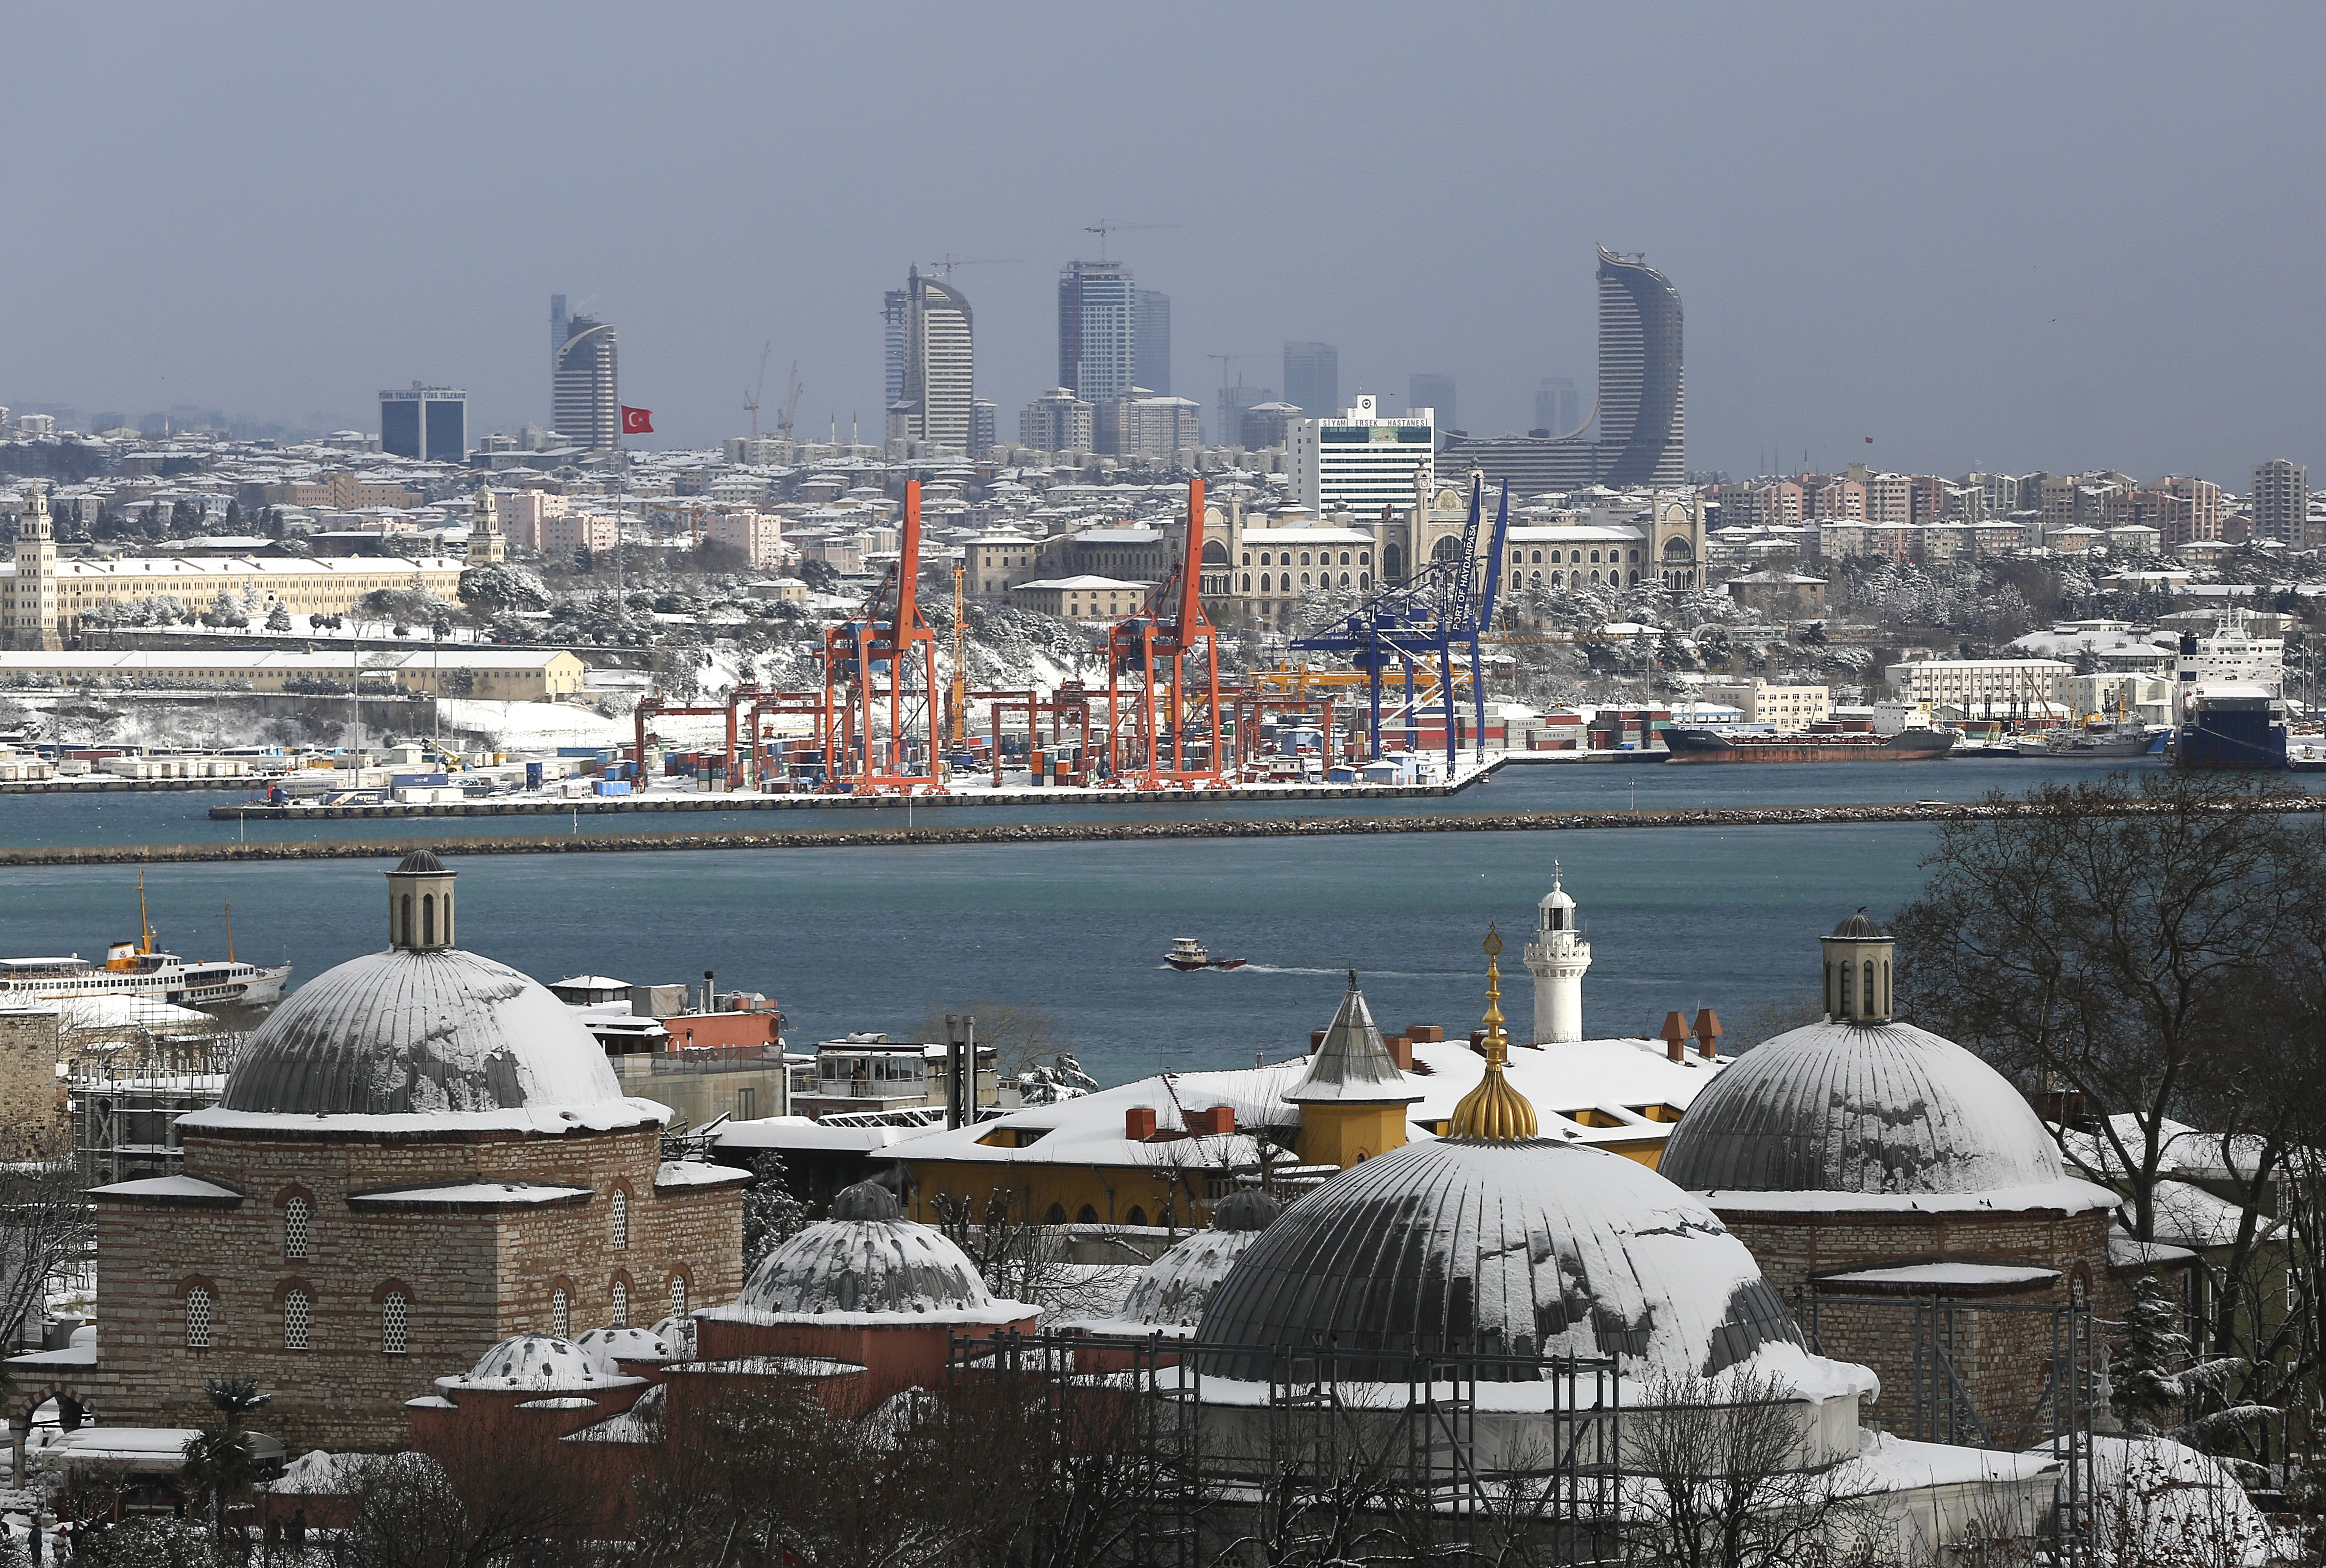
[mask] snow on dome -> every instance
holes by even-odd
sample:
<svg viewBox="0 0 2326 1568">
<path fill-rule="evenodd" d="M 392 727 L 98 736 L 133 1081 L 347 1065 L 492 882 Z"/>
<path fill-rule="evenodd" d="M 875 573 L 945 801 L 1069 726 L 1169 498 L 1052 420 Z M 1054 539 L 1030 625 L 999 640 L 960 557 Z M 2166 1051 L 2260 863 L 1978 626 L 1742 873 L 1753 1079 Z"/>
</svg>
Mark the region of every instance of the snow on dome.
<svg viewBox="0 0 2326 1568">
<path fill-rule="evenodd" d="M 1642 1164 L 1604 1151 L 1542 1139 L 1497 1142 L 1443 1139 L 1410 1145 L 1350 1167 L 1289 1208 L 1249 1247 L 1212 1296 L 1197 1333 L 1205 1376 L 1263 1379 L 1277 1348 L 1329 1343 L 1339 1349 L 1339 1375 L 1357 1380 L 1404 1378 L 1410 1354 L 1473 1353 L 1490 1356 L 1621 1355 L 1628 1375 L 1714 1375 L 1771 1345 L 1800 1346 L 1800 1331 L 1748 1252 L 1701 1203 Z M 1480 1375 L 1501 1381 L 1511 1373 L 1487 1367 Z"/>
<path fill-rule="evenodd" d="M 228 1077 L 219 1107 L 228 1111 L 311 1115 L 365 1115 L 489 1111 L 529 1108 L 584 1108 L 622 1102 L 622 1091 L 603 1052 L 569 1008 L 539 983 L 505 965 L 461 950 L 395 950 L 364 955 L 332 968 L 293 992 L 251 1037 Z"/>
<path fill-rule="evenodd" d="M 600 1370 L 594 1357 L 572 1340 L 535 1333 L 524 1333 L 502 1341 L 485 1352 L 465 1378 L 439 1380 L 457 1387 L 485 1389 L 511 1388 L 547 1391 L 572 1387 L 604 1386 L 609 1375 Z"/>
<path fill-rule="evenodd" d="M 893 1192 L 878 1183 L 868 1180 L 842 1188 L 834 1197 L 830 1207 L 830 1218 L 836 1220 L 859 1221 L 896 1220 L 901 1218 L 901 1209 Z"/>
<path fill-rule="evenodd" d="M 2089 1509 L 2097 1562 L 2258 1566 L 2279 1557 L 2277 1533 L 2228 1469 L 2216 1459 L 2164 1437 L 2091 1436 L 2094 1477 Z M 2059 1486 L 2062 1507 L 2068 1502 L 2065 1473 Z M 2030 1452 L 2051 1455 L 2049 1447 Z"/>
<path fill-rule="evenodd" d="M 976 1267 L 960 1248 L 935 1229 L 893 1217 L 829 1220 L 807 1227 L 762 1259 L 737 1299 L 737 1307 L 784 1316 L 833 1313 L 923 1313 L 986 1310 L 995 1303 Z M 893 1196 L 875 1187 L 892 1210 Z M 870 1183 L 845 1190 L 854 1193 Z"/>
<path fill-rule="evenodd" d="M 572 1340 L 573 1346 L 589 1356 L 601 1376 L 610 1378 L 626 1376 L 618 1364 L 619 1360 L 665 1362 L 677 1359 L 667 1341 L 656 1331 L 636 1327 L 604 1327 L 585 1331 Z"/>
<path fill-rule="evenodd" d="M 1118 1315 L 1128 1323 L 1193 1327 L 1200 1322 L 1209 1300 L 1240 1258 L 1266 1234 L 1262 1229 L 1215 1228 L 1195 1234 L 1141 1269 L 1127 1292 Z"/>
<path fill-rule="evenodd" d="M 2067 1177 L 2060 1154 L 2026 1099 L 1994 1069 L 1958 1044 L 1911 1025 L 1827 1021 L 1780 1035 L 1742 1055 L 1699 1093 L 1666 1143 L 1658 1168 L 1666 1178 L 1691 1192 L 1829 1192 L 1859 1194 L 1962 1193 L 2054 1185 Z"/>
</svg>

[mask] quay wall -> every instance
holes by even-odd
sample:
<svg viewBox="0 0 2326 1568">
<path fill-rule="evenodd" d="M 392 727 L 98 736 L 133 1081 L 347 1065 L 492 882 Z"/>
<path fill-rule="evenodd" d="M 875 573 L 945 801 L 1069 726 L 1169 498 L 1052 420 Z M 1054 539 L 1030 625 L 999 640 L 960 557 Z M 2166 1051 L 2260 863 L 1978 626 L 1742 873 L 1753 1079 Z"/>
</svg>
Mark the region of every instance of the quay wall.
<svg viewBox="0 0 2326 1568">
<path fill-rule="evenodd" d="M 1902 823 L 2030 814 L 2033 808 L 2014 802 L 1961 804 L 1902 803 L 1746 808 L 1688 808 L 1518 813 L 1440 813 L 1385 817 L 1266 818 L 1140 822 L 1079 822 L 958 826 L 542 833 L 203 843 L 0 848 L 0 866 L 127 865 L 184 862 L 397 858 L 422 842 L 449 855 L 588 854 L 631 851 L 815 849 L 1218 839 L 1309 838 L 1449 832 L 1503 832 Z M 2247 809 L 2292 813 L 2326 811 L 2326 796 L 2301 795 L 2258 801 Z"/>
</svg>

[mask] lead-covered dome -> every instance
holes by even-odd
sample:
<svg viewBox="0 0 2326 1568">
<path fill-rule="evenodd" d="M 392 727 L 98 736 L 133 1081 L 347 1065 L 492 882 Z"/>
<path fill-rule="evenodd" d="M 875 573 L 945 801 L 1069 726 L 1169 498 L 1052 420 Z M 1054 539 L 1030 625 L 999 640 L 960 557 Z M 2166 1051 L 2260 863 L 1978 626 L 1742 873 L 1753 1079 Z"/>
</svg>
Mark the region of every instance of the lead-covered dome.
<svg viewBox="0 0 2326 1568">
<path fill-rule="evenodd" d="M 1538 1139 L 1502 1142 L 1445 1139 L 1407 1146 L 1351 1167 L 1283 1212 L 1246 1251 L 1212 1296 L 1196 1336 L 1205 1375 L 1264 1379 L 1277 1351 L 1335 1350 L 1336 1376 L 1358 1380 L 1405 1378 L 1413 1355 L 1465 1354 L 1519 1357 L 1621 1355 L 1630 1375 L 1715 1375 L 1771 1344 L 1801 1345 L 1799 1331 L 1744 1247 L 1701 1203 L 1640 1164 L 1598 1150 Z M 1480 1376 L 1500 1381 L 1528 1378 L 1525 1369 L 1485 1367 Z"/>
<path fill-rule="evenodd" d="M 1194 1327 L 1199 1322 L 1212 1295 L 1282 1210 L 1273 1196 L 1258 1191 L 1237 1191 L 1215 1204 L 1210 1227 L 1169 1248 L 1141 1269 L 1125 1295 L 1119 1317 L 1128 1323 L 1155 1327 Z"/>
<path fill-rule="evenodd" d="M 1964 1194 L 2050 1185 L 2068 1179 L 2059 1152 L 2025 1098 L 1989 1065 L 1954 1043 L 1909 1024 L 1828 1021 L 1779 1035 L 1736 1059 L 1698 1095 L 1665 1145 L 1659 1168 L 1665 1177 L 1692 1192 L 1818 1192 L 1859 1194 Z"/>
<path fill-rule="evenodd" d="M 622 1101 L 621 1089 L 602 1051 L 570 1010 L 540 984 L 507 966 L 461 950 L 398 948 L 343 962 L 294 991 L 251 1037 L 228 1077 L 219 1106 L 236 1112 L 379 1115 L 597 1107 Z"/>
<path fill-rule="evenodd" d="M 527 1332 L 513 1336 L 494 1345 L 482 1355 L 466 1376 L 438 1378 L 438 1387 L 457 1389 L 516 1389 L 534 1392 L 605 1387 L 611 1381 L 622 1381 L 621 1375 L 575 1341 L 563 1337 Z"/>
<path fill-rule="evenodd" d="M 934 1228 L 902 1219 L 892 1193 L 868 1181 L 842 1190 L 833 1200 L 833 1218 L 809 1226 L 770 1252 L 755 1268 L 734 1304 L 744 1314 L 790 1320 L 841 1313 L 918 1315 L 966 1313 L 990 1315 L 998 1304 L 972 1260 L 954 1242 Z M 713 1309 L 715 1316 L 735 1309 Z"/>
</svg>

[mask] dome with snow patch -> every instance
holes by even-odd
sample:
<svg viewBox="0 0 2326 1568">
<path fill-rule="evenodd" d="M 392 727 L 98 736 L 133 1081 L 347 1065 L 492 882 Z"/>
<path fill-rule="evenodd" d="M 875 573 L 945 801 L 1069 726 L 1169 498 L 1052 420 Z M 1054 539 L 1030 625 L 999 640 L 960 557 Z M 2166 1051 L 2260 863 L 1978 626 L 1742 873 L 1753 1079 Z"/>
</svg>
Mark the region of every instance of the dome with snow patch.
<svg viewBox="0 0 2326 1568">
<path fill-rule="evenodd" d="M 485 1352 L 465 1377 L 440 1380 L 441 1384 L 476 1389 L 520 1389 L 543 1392 L 583 1387 L 603 1387 L 615 1374 L 600 1369 L 597 1358 L 572 1340 L 538 1333 L 524 1333 L 504 1340 Z"/>
<path fill-rule="evenodd" d="M 1861 1194 L 1958 1194 L 2049 1185 L 2067 1177 L 2060 1153 L 2026 1099 L 1996 1071 L 1958 1044 L 1910 1024 L 1828 1020 L 1777 1035 L 1740 1056 L 1699 1092 L 1667 1141 L 1658 1168 L 1670 1180 L 1692 1192 L 1825 1192 Z"/>
<path fill-rule="evenodd" d="M 1350 1167 L 1286 1211 L 1248 1246 L 1211 1295 L 1196 1335 L 1205 1376 L 1265 1379 L 1277 1351 L 1333 1346 L 1337 1377 L 1358 1380 L 1404 1379 L 1413 1355 L 1622 1356 L 1627 1375 L 1714 1375 L 1772 1345 L 1801 1346 L 1800 1331 L 1746 1249 L 1704 1205 L 1640 1164 L 1600 1150 L 1544 1140 L 1440 1139 L 1406 1146 Z M 1486 1365 L 1479 1375 L 1490 1380 L 1527 1380 L 1528 1369 Z"/>
<path fill-rule="evenodd" d="M 695 1342 L 695 1324 L 693 1317 L 675 1315 L 665 1318 L 655 1324 L 652 1331 L 653 1336 L 673 1350 L 673 1359 L 685 1359 L 693 1356 Z"/>
<path fill-rule="evenodd" d="M 779 1316 L 812 1316 L 833 1313 L 918 1314 L 988 1309 L 995 1302 L 973 1263 L 953 1241 L 931 1227 L 898 1218 L 893 1195 L 868 1182 L 843 1191 L 833 1202 L 834 1216 L 864 1213 L 866 1218 L 836 1217 L 809 1226 L 763 1257 L 736 1300 L 737 1307 Z"/>
<path fill-rule="evenodd" d="M 1196 1233 L 1158 1257 L 1140 1272 L 1125 1296 L 1119 1317 L 1135 1324 L 1192 1327 L 1198 1323 L 1212 1295 L 1243 1255 L 1264 1236 L 1265 1219 L 1258 1226 L 1248 1222 L 1258 1211 L 1247 1204 L 1225 1216 L 1230 1223 L 1223 1224 L 1221 1211 L 1245 1194 L 1236 1193 L 1224 1200 L 1214 1211 L 1213 1228 Z"/>
<path fill-rule="evenodd" d="M 618 1361 L 665 1362 L 677 1359 L 669 1341 L 656 1331 L 636 1327 L 606 1327 L 588 1331 L 573 1338 L 574 1346 L 591 1357 L 603 1377 L 624 1377 Z"/>
</svg>

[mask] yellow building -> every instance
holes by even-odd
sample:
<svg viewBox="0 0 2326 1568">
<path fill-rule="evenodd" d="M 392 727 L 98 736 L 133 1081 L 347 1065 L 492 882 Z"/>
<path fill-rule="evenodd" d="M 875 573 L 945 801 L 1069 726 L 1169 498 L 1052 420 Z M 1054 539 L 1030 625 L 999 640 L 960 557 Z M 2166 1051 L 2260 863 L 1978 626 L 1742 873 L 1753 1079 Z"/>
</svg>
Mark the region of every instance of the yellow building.
<svg viewBox="0 0 2326 1568">
<path fill-rule="evenodd" d="M 293 690 L 309 682 L 349 682 L 358 666 L 368 681 L 389 681 L 410 692 L 513 701 L 544 701 L 572 696 L 581 691 L 586 667 L 575 654 L 563 650 L 437 649 L 421 651 L 305 653 L 211 650 L 194 647 L 182 651 L 0 652 L 0 679 L 19 675 L 49 678 L 70 685 L 95 680 L 126 685 L 145 682 L 216 682 L 268 693 Z"/>
</svg>

